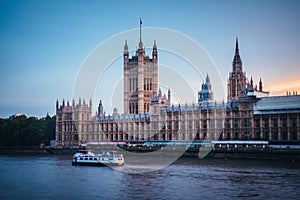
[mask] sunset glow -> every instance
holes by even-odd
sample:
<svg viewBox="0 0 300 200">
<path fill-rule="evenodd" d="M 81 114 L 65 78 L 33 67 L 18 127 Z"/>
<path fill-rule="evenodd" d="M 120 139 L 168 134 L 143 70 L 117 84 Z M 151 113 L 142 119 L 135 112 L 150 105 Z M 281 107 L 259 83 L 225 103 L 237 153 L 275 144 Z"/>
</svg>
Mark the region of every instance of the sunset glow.
<svg viewBox="0 0 300 200">
<path fill-rule="evenodd" d="M 143 28 L 152 27 L 158 27 L 177 31 L 189 37 L 201 46 L 211 58 L 217 67 L 223 80 L 223 86 L 227 85 L 228 74 L 231 68 L 235 45 L 235 37 L 239 37 L 240 53 L 244 70 L 248 79 L 252 76 L 256 85 L 261 77 L 265 90 L 270 91 L 272 95 L 285 95 L 287 91 L 297 90 L 300 94 L 300 62 L 299 58 L 300 46 L 299 36 L 300 32 L 300 1 L 289 0 L 285 1 L 274 0 L 270 1 L 232 1 L 190 1 L 186 2 L 160 1 L 155 0 L 151 2 L 155 7 L 147 5 L 150 2 L 132 1 L 128 2 L 94 1 L 87 3 L 83 1 L 42 1 L 26 0 L 22 1 L 4 0 L 0 4 L 0 78 L 1 82 L 0 117 L 7 117 L 16 113 L 20 113 L 42 117 L 47 113 L 51 115 L 55 114 L 55 107 L 54 102 L 58 99 L 72 99 L 72 93 L 77 74 L 82 64 L 92 50 L 107 39 L 122 32 L 139 28 L 140 16 L 143 20 Z M 118 74 L 118 80 L 122 80 L 122 62 L 119 62 L 113 74 Z M 199 89 L 204 80 L 196 79 L 188 81 L 196 84 L 191 87 Z M 104 102 L 107 113 L 111 113 L 113 108 L 110 102 Z M 157 41 L 158 54 L 163 55 L 160 46 L 161 41 Z M 137 41 L 129 41 L 129 46 L 135 49 Z M 166 64 L 162 61 L 168 57 L 160 56 L 159 64 Z M 146 49 L 152 44 L 145 44 Z M 123 48 L 119 48 L 120 56 Z M 184 78 L 192 79 L 191 75 Z M 96 95 L 96 100 L 102 97 Z M 116 48 L 114 45 L 108 48 Z M 169 66 L 174 68 L 181 66 Z"/>
</svg>

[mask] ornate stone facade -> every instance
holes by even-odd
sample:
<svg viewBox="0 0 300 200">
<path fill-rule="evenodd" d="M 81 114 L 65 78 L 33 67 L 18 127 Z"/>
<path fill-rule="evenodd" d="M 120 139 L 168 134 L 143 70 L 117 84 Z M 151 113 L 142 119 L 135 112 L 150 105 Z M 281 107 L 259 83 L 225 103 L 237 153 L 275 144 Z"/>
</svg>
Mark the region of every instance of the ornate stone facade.
<svg viewBox="0 0 300 200">
<path fill-rule="evenodd" d="M 241 60 L 239 52 L 238 40 L 236 37 L 236 45 L 234 58 L 232 64 L 232 72 L 229 73 L 228 86 L 228 96 L 227 100 L 229 101 L 232 100 L 236 100 L 240 97 L 242 96 L 242 91 L 245 87 L 246 89 L 246 75 L 243 71 L 242 64 L 242 60 Z"/>
<path fill-rule="evenodd" d="M 140 38 L 139 47 L 136 51 L 135 55 L 130 58 L 128 48 L 127 41 L 125 41 L 123 57 L 124 61 L 124 113 L 129 114 L 143 114 L 149 112 L 150 101 L 153 97 L 157 96 L 158 82 L 158 54 L 157 50 L 156 41 L 154 43 L 152 53 L 152 59 L 147 55 L 143 46 L 141 32 L 141 26 L 140 29 Z"/>
<path fill-rule="evenodd" d="M 209 76 L 207 74 L 205 81 L 206 82 L 201 85 L 201 89 L 198 93 L 198 103 L 199 105 L 209 101 L 212 101 L 213 99 L 213 94 L 212 87 L 211 85 Z"/>
<path fill-rule="evenodd" d="M 88 105 L 80 100 L 76 105 L 74 99 L 71 106 L 63 101 L 61 106 L 57 100 L 56 107 L 56 145 L 69 147 L 88 142 L 136 140 L 155 141 L 190 141 L 235 140 L 300 140 L 300 96 L 295 95 L 276 97 L 256 97 L 252 79 L 247 85 L 245 74 L 242 70 L 242 63 L 239 54 L 238 43 L 236 39 L 236 49 L 233 64 L 233 71 L 229 74 L 228 85 L 228 102 L 217 103 L 213 101 L 212 87 L 208 75 L 198 94 L 198 104 L 184 105 L 171 105 L 171 95 L 169 89 L 167 97 L 160 92 L 156 93 L 158 88 L 157 77 L 157 48 L 154 42 L 152 59 L 146 56 L 140 39 L 139 49 L 130 60 L 126 41 L 124 49 L 124 114 L 120 115 L 116 109 L 112 115 L 105 115 L 101 100 L 96 115 L 92 116 L 92 101 Z M 262 92 L 262 82 L 258 90 Z"/>
</svg>

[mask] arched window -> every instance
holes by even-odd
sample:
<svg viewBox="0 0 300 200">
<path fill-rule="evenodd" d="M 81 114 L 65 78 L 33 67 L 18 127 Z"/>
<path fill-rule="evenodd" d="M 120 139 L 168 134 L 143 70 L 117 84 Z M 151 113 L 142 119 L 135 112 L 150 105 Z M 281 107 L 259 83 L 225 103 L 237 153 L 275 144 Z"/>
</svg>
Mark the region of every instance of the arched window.
<svg viewBox="0 0 300 200">
<path fill-rule="evenodd" d="M 135 89 L 135 85 L 136 83 L 135 78 L 132 78 L 132 83 L 133 85 L 132 88 L 134 92 L 136 88 Z"/>
<path fill-rule="evenodd" d="M 129 113 L 132 113 L 131 103 L 129 103 Z"/>
<path fill-rule="evenodd" d="M 149 86 L 150 86 L 149 82 L 149 78 L 147 78 L 147 90 L 151 89 L 150 88 Z"/>
</svg>

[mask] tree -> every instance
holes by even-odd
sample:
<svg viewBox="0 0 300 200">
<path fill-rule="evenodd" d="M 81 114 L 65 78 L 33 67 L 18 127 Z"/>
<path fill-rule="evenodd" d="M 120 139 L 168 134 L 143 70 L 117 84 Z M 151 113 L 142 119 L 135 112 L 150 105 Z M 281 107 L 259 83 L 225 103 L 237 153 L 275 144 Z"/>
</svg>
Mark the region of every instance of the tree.
<svg viewBox="0 0 300 200">
<path fill-rule="evenodd" d="M 49 141 L 55 139 L 55 128 L 56 118 L 55 116 L 51 117 L 47 114 L 46 117 L 39 119 L 35 117 L 30 117 L 28 119 L 25 115 L 17 116 L 12 116 L 7 119 L 0 119 L 0 146 L 38 146 L 41 142 L 45 141 Z"/>
</svg>

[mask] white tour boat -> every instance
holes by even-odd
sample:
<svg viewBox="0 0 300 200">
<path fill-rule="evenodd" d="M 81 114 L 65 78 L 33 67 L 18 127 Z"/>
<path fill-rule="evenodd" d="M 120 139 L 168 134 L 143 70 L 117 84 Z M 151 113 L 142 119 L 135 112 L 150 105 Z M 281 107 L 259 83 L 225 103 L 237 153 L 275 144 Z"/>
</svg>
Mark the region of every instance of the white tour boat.
<svg viewBox="0 0 300 200">
<path fill-rule="evenodd" d="M 124 165 L 124 159 L 123 154 L 114 151 L 112 152 L 103 152 L 99 154 L 95 154 L 89 151 L 79 151 L 73 155 L 72 165 L 91 165 L 95 166 L 108 165 L 113 165 L 120 166 Z"/>
</svg>

